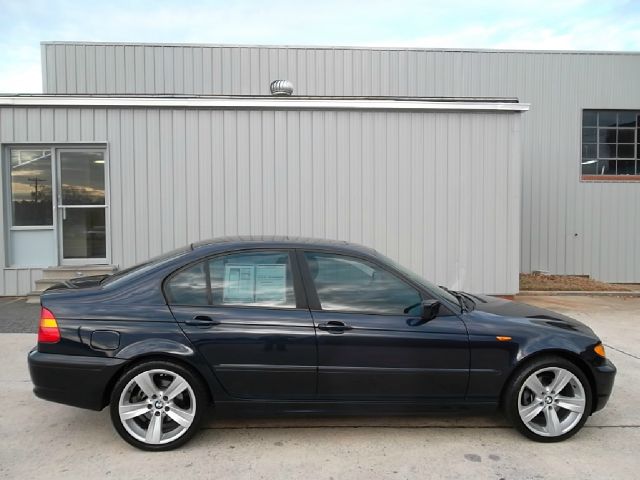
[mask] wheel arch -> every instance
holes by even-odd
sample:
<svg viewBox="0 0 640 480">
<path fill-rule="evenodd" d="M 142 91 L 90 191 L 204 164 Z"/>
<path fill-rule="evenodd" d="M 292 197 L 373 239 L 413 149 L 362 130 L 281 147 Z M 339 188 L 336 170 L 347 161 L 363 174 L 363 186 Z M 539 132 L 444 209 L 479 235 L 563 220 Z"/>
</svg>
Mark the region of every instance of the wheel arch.
<svg viewBox="0 0 640 480">
<path fill-rule="evenodd" d="M 535 352 L 521 359 L 517 363 L 514 367 L 504 383 L 501 390 L 499 400 L 499 409 L 504 407 L 505 396 L 512 381 L 525 366 L 538 359 L 546 357 L 560 357 L 572 363 L 583 372 L 589 382 L 589 386 L 592 396 L 592 405 L 589 414 L 590 416 L 596 407 L 597 391 L 595 379 L 590 369 L 585 361 L 577 354 L 568 350 L 558 349 L 549 349 Z"/>
<path fill-rule="evenodd" d="M 174 355 L 168 353 L 148 352 L 129 359 L 114 372 L 107 384 L 103 393 L 102 408 L 108 406 L 110 402 L 110 398 L 116 383 L 123 374 L 128 370 L 140 364 L 151 361 L 167 361 L 178 364 L 192 373 L 201 381 L 205 388 L 210 403 L 214 403 L 214 398 L 211 386 L 205 374 L 194 363 L 187 360 L 184 356 Z"/>
</svg>

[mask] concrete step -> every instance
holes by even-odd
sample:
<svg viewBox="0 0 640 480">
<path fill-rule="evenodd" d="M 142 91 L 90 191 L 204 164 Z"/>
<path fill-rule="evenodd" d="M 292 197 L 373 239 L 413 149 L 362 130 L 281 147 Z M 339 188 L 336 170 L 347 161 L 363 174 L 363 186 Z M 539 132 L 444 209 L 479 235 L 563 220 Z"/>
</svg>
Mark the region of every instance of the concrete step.
<svg viewBox="0 0 640 480">
<path fill-rule="evenodd" d="M 79 265 L 77 266 L 63 266 L 49 267 L 42 270 L 43 274 L 42 278 L 35 281 L 34 290 L 27 295 L 27 303 L 39 303 L 41 293 L 48 288 L 58 283 L 74 278 L 110 274 L 117 270 L 117 267 L 113 265 Z"/>
<path fill-rule="evenodd" d="M 35 286 L 34 291 L 37 292 L 41 292 L 54 285 L 62 282 L 66 280 L 64 279 L 40 279 L 35 281 Z"/>
<path fill-rule="evenodd" d="M 43 274 L 42 279 L 65 280 L 73 278 L 90 276 L 95 275 L 112 274 L 117 268 L 113 265 L 80 265 L 76 266 L 64 266 L 50 267 L 43 269 L 42 274 Z"/>
<path fill-rule="evenodd" d="M 40 303 L 40 295 L 42 292 L 31 291 L 27 296 L 26 303 L 32 304 L 36 304 Z"/>
</svg>

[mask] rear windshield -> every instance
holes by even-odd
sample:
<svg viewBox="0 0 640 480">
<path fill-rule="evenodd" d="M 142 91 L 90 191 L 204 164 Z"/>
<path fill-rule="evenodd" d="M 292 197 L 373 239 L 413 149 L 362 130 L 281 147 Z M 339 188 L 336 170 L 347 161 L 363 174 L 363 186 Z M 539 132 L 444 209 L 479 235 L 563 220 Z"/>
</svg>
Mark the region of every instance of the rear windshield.
<svg viewBox="0 0 640 480">
<path fill-rule="evenodd" d="M 110 285 L 118 282 L 123 279 L 134 277 L 142 275 L 150 270 L 169 262 L 191 250 L 191 246 L 189 245 L 152 258 L 146 261 L 125 269 L 118 271 L 113 274 L 106 277 L 101 283 L 104 285 Z"/>
</svg>

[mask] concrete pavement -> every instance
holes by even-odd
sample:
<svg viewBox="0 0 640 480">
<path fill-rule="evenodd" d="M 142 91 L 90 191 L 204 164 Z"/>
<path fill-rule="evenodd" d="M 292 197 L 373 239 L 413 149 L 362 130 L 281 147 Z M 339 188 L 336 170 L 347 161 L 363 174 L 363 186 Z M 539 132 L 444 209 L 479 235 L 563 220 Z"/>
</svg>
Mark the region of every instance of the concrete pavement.
<svg viewBox="0 0 640 480">
<path fill-rule="evenodd" d="M 574 439 L 558 444 L 540 444 L 529 441 L 513 430 L 498 416 L 471 417 L 445 416 L 388 418 L 254 419 L 243 420 L 211 419 L 204 430 L 186 446 L 176 451 L 155 454 L 138 451 L 122 441 L 112 428 L 107 411 L 91 412 L 42 401 L 33 396 L 26 366 L 26 353 L 36 341 L 33 334 L 0 334 L 1 363 L 0 376 L 0 478 L 121 478 L 134 479 L 183 477 L 196 478 L 284 479 L 307 478 L 337 479 L 350 478 L 493 478 L 497 479 L 614 478 L 637 478 L 640 467 L 640 410 L 636 407 L 640 394 L 640 327 L 638 323 L 640 299 L 565 297 L 534 297 L 521 300 L 567 313 L 590 325 L 601 337 L 608 348 L 608 354 L 619 370 L 613 395 L 607 407 L 589 419 L 584 429 Z"/>
</svg>

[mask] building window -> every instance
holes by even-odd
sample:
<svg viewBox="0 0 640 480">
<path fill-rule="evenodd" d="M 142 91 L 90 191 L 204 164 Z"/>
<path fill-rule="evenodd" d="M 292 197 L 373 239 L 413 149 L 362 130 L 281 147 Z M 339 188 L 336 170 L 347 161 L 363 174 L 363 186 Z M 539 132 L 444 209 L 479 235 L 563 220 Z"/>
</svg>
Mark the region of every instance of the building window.
<svg viewBox="0 0 640 480">
<path fill-rule="evenodd" d="M 638 145 L 640 141 L 639 131 L 640 127 L 640 111 L 584 110 L 582 122 L 582 175 L 584 180 L 603 179 L 614 176 L 623 179 L 632 176 L 640 176 L 640 149 Z"/>
<path fill-rule="evenodd" d="M 52 168 L 51 149 L 11 149 L 10 154 L 11 202 L 12 226 L 53 226 L 52 195 Z"/>
</svg>

